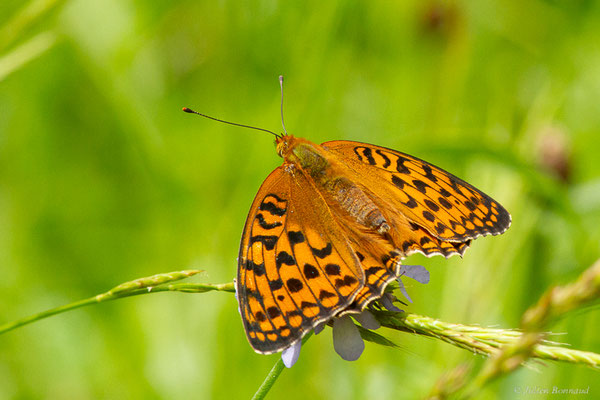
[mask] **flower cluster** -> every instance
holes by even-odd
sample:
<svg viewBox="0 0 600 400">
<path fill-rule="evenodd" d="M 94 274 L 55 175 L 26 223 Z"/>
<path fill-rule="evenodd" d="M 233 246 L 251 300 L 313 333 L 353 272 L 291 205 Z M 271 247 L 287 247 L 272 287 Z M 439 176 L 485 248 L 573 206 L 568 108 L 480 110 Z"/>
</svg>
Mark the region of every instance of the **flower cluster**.
<svg viewBox="0 0 600 400">
<path fill-rule="evenodd" d="M 333 342 L 335 350 L 342 359 L 349 361 L 354 361 L 358 359 L 364 350 L 365 345 L 358 328 L 354 323 L 353 319 L 359 322 L 364 329 L 375 330 L 379 328 L 380 324 L 368 310 L 365 310 L 360 313 L 351 316 L 347 315 L 338 318 L 334 317 L 332 320 Z M 399 285 L 399 289 L 405 298 L 412 303 L 411 299 L 407 292 L 401 279 L 403 277 L 408 277 L 413 279 L 420 283 L 425 284 L 429 282 L 429 273 L 422 265 L 401 265 L 400 276 L 397 280 Z M 282 359 L 286 367 L 291 368 L 297 361 L 300 353 L 301 345 L 301 341 L 299 341 L 282 351 Z M 377 302 L 389 311 L 402 312 L 393 302 L 400 301 L 391 293 L 385 293 Z M 315 334 L 319 333 L 323 330 L 326 323 L 322 323 L 314 329 Z"/>
</svg>

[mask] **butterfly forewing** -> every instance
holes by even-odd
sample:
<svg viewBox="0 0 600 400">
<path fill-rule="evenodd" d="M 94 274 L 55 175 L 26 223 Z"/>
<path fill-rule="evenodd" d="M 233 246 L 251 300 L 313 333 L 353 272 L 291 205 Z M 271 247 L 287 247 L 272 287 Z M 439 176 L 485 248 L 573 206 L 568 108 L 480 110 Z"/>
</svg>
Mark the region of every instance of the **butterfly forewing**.
<svg viewBox="0 0 600 400">
<path fill-rule="evenodd" d="M 404 153 L 378 146 L 353 141 L 329 141 L 321 145 L 339 156 L 356 177 L 366 188 L 406 216 L 410 221 L 427 230 L 431 235 L 444 241 L 457 242 L 455 252 L 461 254 L 468 245 L 468 240 L 481 236 L 490 234 L 494 235 L 503 233 L 510 225 L 510 215 L 500 204 L 476 188 L 451 174 L 427 162 Z M 450 243 L 439 243 L 443 246 L 454 246 Z M 425 248 L 429 243 L 427 240 L 423 240 Z M 447 250 L 442 249 L 441 253 L 445 254 Z M 465 243 L 466 247 L 459 244 Z"/>
<path fill-rule="evenodd" d="M 237 286 L 240 311 L 248 338 L 253 348 L 260 353 L 271 353 L 280 351 L 298 340 L 319 323 L 327 320 L 350 305 L 364 284 L 364 273 L 359 260 L 330 211 L 327 205 L 304 175 L 283 166 L 273 171 L 263 184 L 254 201 L 244 229 L 239 258 Z"/>
</svg>

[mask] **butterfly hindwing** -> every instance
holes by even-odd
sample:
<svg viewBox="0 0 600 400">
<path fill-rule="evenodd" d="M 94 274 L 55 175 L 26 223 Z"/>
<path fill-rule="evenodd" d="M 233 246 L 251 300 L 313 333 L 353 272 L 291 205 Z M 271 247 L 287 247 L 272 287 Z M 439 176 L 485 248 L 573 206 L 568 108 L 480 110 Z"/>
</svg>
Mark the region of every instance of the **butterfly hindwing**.
<svg viewBox="0 0 600 400">
<path fill-rule="evenodd" d="M 364 284 L 364 274 L 359 260 L 327 206 L 304 175 L 283 166 L 273 171 L 260 188 L 252 206 L 244 230 L 238 262 L 237 290 L 241 313 L 248 339 L 255 350 L 266 354 L 280 351 L 298 340 L 319 323 L 327 320 L 350 305 Z"/>
<path fill-rule="evenodd" d="M 451 174 L 427 162 L 404 153 L 378 146 L 353 141 L 330 141 L 321 145 L 340 157 L 343 161 L 357 176 L 365 187 L 373 192 L 402 212 L 412 222 L 425 229 L 433 236 L 443 241 L 464 243 L 479 236 L 501 234 L 510 226 L 510 214 L 497 202 L 476 188 Z"/>
</svg>

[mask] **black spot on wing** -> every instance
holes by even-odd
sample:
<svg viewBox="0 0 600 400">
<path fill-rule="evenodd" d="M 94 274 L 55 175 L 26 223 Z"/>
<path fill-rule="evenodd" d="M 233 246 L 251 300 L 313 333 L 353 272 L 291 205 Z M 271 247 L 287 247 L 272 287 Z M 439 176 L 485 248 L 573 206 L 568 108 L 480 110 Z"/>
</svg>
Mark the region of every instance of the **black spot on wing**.
<svg viewBox="0 0 600 400">
<path fill-rule="evenodd" d="M 477 207 L 470 201 L 465 201 L 464 204 L 470 211 L 472 211 L 476 210 Z"/>
<path fill-rule="evenodd" d="M 403 180 L 396 175 L 394 175 L 396 174 L 392 175 L 392 182 L 394 185 L 400 189 L 404 189 L 405 183 Z"/>
<path fill-rule="evenodd" d="M 443 196 L 445 197 L 449 197 L 453 195 L 452 194 L 444 188 L 442 188 L 439 193 Z"/>
<path fill-rule="evenodd" d="M 246 266 L 246 270 L 251 271 L 253 271 L 256 276 L 261 276 L 265 274 L 265 268 L 264 264 L 256 264 L 251 260 L 247 260 L 245 266 Z"/>
<path fill-rule="evenodd" d="M 293 245 L 304 242 L 305 238 L 301 231 L 289 231 L 288 233 L 288 237 L 291 245 Z"/>
<path fill-rule="evenodd" d="M 304 274 L 304 276 L 308 279 L 312 279 L 316 278 L 320 275 L 318 269 L 314 266 L 310 264 L 306 263 L 303 268 Z"/>
<path fill-rule="evenodd" d="M 325 299 L 333 297 L 337 297 L 337 295 L 336 294 L 326 290 L 322 289 L 319 294 L 319 300 L 323 301 Z"/>
<path fill-rule="evenodd" d="M 294 278 L 289 278 L 286 283 L 287 287 L 291 293 L 295 293 L 303 289 L 304 284 L 298 279 Z"/>
<path fill-rule="evenodd" d="M 264 229 L 269 230 L 278 227 L 282 225 L 282 223 L 278 221 L 273 223 L 267 223 L 263 215 L 259 213 L 256 217 L 260 226 Z"/>
<path fill-rule="evenodd" d="M 360 150 L 363 148 L 359 146 L 357 146 L 353 148 L 353 150 L 356 155 L 360 161 L 363 161 L 363 157 Z"/>
<path fill-rule="evenodd" d="M 403 202 L 403 204 L 407 206 L 407 207 L 413 209 L 411 208 L 415 208 L 419 205 L 418 204 L 414 198 L 409 195 L 406 195 L 410 198 L 409 199 L 407 202 Z"/>
<path fill-rule="evenodd" d="M 437 182 L 437 177 L 433 174 L 431 166 L 427 165 L 428 164 L 423 164 L 422 168 L 425 173 L 425 177 L 429 179 L 429 180 L 433 182 Z"/>
<path fill-rule="evenodd" d="M 257 242 L 261 242 L 265 247 L 268 251 L 273 250 L 278 239 L 278 236 L 262 235 L 255 235 L 250 238 L 250 245 Z"/>
<path fill-rule="evenodd" d="M 440 209 L 438 205 L 432 201 L 428 199 L 425 199 L 424 201 L 427 206 L 433 211 L 436 212 Z"/>
<path fill-rule="evenodd" d="M 304 301 L 302 301 L 300 305 L 301 308 L 307 308 L 318 307 L 318 304 L 314 302 Z"/>
<path fill-rule="evenodd" d="M 404 164 L 404 162 L 409 161 L 405 158 L 400 156 L 397 156 L 396 165 L 396 170 L 401 173 L 406 174 L 410 174 L 410 170 Z"/>
<path fill-rule="evenodd" d="M 365 257 L 364 255 L 357 251 L 356 250 L 356 254 L 360 262 L 364 261 Z"/>
<path fill-rule="evenodd" d="M 319 258 L 322 259 L 332 254 L 332 244 L 328 243 L 326 246 L 321 249 L 315 248 L 311 246 L 310 247 L 312 252 L 314 256 Z"/>
<path fill-rule="evenodd" d="M 377 148 L 376 152 L 378 155 L 384 159 L 384 163 L 382 166 L 382 168 L 386 169 L 391 165 L 391 161 L 390 160 L 385 154 L 385 153 L 378 149 Z"/>
<path fill-rule="evenodd" d="M 262 322 L 263 322 L 267 319 L 266 318 L 265 314 L 261 311 L 257 311 L 254 315 L 257 321 Z"/>
<path fill-rule="evenodd" d="M 345 286 L 350 286 L 356 283 L 357 283 L 357 279 L 352 276 L 348 275 L 347 275 L 342 279 L 336 279 L 335 281 L 335 285 L 338 289 Z"/>
<path fill-rule="evenodd" d="M 431 187 L 423 181 L 416 179 L 412 181 L 412 183 L 415 188 L 422 193 L 426 194 L 426 188 Z"/>
<path fill-rule="evenodd" d="M 286 315 L 289 317 L 302 316 L 302 314 L 301 310 L 295 309 L 287 312 Z"/>
<path fill-rule="evenodd" d="M 277 254 L 276 261 L 276 265 L 279 270 L 283 264 L 288 265 L 295 265 L 295 260 L 290 254 L 285 251 L 282 251 Z"/>
<path fill-rule="evenodd" d="M 273 306 L 266 309 L 267 313 L 271 319 L 278 317 L 281 313 L 280 310 L 276 307 Z"/>
<path fill-rule="evenodd" d="M 363 152 L 364 157 L 366 157 L 367 161 L 370 165 L 376 165 L 376 162 L 372 155 L 372 152 L 370 148 L 363 148 L 362 154 Z"/>
<path fill-rule="evenodd" d="M 266 202 L 264 200 L 259 207 L 259 210 L 268 212 L 269 213 L 273 215 L 280 216 L 286 215 L 285 214 L 288 208 L 281 208 L 277 207 L 274 203 L 270 202 Z"/>
<path fill-rule="evenodd" d="M 443 234 L 448 228 L 446 225 L 440 222 L 439 221 L 435 228 L 437 233 L 439 234 Z"/>
<path fill-rule="evenodd" d="M 326 274 L 331 276 L 334 275 L 340 275 L 341 271 L 340 267 L 339 265 L 330 263 L 325 266 L 325 270 Z"/>
<path fill-rule="evenodd" d="M 365 270 L 365 277 L 369 277 L 371 275 L 383 270 L 383 268 L 378 266 L 372 266 L 374 267 L 370 267 Z"/>
<path fill-rule="evenodd" d="M 444 197 L 439 197 L 438 200 L 441 205 L 445 208 L 447 209 L 451 209 L 453 207 L 451 203 L 447 201 Z"/>
<path fill-rule="evenodd" d="M 282 288 L 283 287 L 283 283 L 281 279 L 274 279 L 276 280 L 269 281 L 269 286 L 271 290 L 278 290 Z"/>
<path fill-rule="evenodd" d="M 430 212 L 426 210 L 425 209 L 422 213 L 424 218 L 428 220 L 429 221 L 433 221 L 435 220 L 435 216 Z"/>
</svg>

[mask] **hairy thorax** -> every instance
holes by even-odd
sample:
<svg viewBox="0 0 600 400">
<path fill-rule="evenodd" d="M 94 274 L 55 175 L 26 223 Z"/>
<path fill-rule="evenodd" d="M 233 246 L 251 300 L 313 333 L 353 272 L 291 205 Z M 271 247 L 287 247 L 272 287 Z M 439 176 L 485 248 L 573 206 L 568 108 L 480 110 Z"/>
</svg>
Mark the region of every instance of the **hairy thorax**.
<svg viewBox="0 0 600 400">
<path fill-rule="evenodd" d="M 322 147 L 304 140 L 291 136 L 287 136 L 282 139 L 286 141 L 281 147 L 280 155 L 288 162 L 298 167 L 305 173 L 311 177 L 318 190 L 330 204 L 346 213 L 350 218 L 366 228 L 372 229 L 383 235 L 390 229 L 383 215 L 379 209 L 363 189 L 342 174 L 336 160 L 332 159 Z"/>
</svg>

